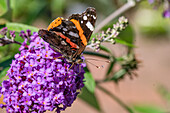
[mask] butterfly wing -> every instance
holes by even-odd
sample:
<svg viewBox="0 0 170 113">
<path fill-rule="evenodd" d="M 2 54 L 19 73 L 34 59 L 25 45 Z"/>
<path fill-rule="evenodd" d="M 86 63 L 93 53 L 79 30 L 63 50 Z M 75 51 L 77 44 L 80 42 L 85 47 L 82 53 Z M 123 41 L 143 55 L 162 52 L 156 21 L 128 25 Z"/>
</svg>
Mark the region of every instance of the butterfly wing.
<svg viewBox="0 0 170 113">
<path fill-rule="evenodd" d="M 77 20 L 79 22 L 81 29 L 78 30 L 81 32 L 83 32 L 84 36 L 85 35 L 87 42 L 88 42 L 94 29 L 96 20 L 97 19 L 96 15 L 96 11 L 95 8 L 90 7 L 86 9 L 86 11 L 81 14 L 72 14 L 69 18 L 70 22 L 71 21 Z M 83 31 L 80 30 L 82 29 Z"/>
<path fill-rule="evenodd" d="M 63 54 L 64 57 L 69 56 L 73 55 L 72 54 L 72 51 L 69 45 L 63 43 L 65 42 L 62 42 L 62 38 L 54 32 L 53 32 L 46 30 L 40 29 L 38 33 L 40 37 L 42 37 L 44 41 L 48 42 L 52 48 L 56 51 L 61 52 L 59 53 Z"/>
<path fill-rule="evenodd" d="M 80 42 L 81 42 L 79 46 L 80 46 L 80 48 L 77 52 L 77 54 L 72 57 L 76 57 L 80 55 L 81 55 L 81 54 L 84 50 L 89 40 L 94 29 L 95 24 L 96 20 L 96 12 L 95 8 L 90 7 L 86 9 L 86 11 L 81 14 L 74 14 L 69 17 L 69 21 L 73 22 L 74 23 L 76 27 L 79 32 L 79 35 L 80 39 L 79 37 Z"/>
<path fill-rule="evenodd" d="M 81 14 L 74 14 L 69 17 L 69 19 L 64 19 L 60 17 L 59 17 L 52 22 L 51 23 L 48 27 L 47 30 L 39 30 L 39 36 L 41 37 L 52 46 L 55 50 L 60 52 L 63 56 L 71 62 L 75 62 L 79 59 L 81 54 L 84 50 L 87 44 L 94 29 L 94 25 L 96 20 L 96 10 L 93 8 L 88 8 L 86 11 Z"/>
</svg>

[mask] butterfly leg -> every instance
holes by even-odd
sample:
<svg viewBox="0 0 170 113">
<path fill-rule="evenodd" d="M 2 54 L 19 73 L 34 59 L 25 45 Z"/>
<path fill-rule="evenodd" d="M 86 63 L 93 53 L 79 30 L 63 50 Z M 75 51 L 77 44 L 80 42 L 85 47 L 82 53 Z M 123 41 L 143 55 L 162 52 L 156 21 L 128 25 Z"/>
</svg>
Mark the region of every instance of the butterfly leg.
<svg viewBox="0 0 170 113">
<path fill-rule="evenodd" d="M 75 63 L 73 62 L 71 66 L 69 67 L 68 71 L 72 68 Z"/>
</svg>

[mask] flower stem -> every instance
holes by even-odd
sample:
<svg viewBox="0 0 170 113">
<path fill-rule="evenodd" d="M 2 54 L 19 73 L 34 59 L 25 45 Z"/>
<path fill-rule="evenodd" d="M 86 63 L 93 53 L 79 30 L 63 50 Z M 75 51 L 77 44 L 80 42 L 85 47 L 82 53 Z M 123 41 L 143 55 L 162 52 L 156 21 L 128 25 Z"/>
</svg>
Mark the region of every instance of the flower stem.
<svg viewBox="0 0 170 113">
<path fill-rule="evenodd" d="M 5 45 L 14 43 L 17 44 L 21 45 L 23 44 L 17 41 L 15 41 L 6 37 L 7 38 L 0 38 L 0 46 L 4 46 Z"/>
<path fill-rule="evenodd" d="M 105 93 L 118 103 L 118 104 L 128 111 L 130 113 L 134 113 L 132 109 L 126 105 L 126 104 L 113 94 L 106 90 L 106 89 L 99 85 L 97 85 L 98 90 L 99 89 Z"/>
<path fill-rule="evenodd" d="M 21 45 L 23 44 L 17 41 L 12 42 L 20 45 Z"/>
<path fill-rule="evenodd" d="M 98 31 L 112 20 L 118 16 L 131 8 L 135 6 L 135 1 L 133 0 L 128 0 L 128 2 L 121 7 L 111 14 L 101 22 L 100 23 L 95 29 L 93 33 L 97 33 Z"/>
<path fill-rule="evenodd" d="M 84 51 L 83 53 L 88 55 L 92 55 L 97 56 L 104 58 L 109 59 L 110 57 L 111 56 L 100 53 L 93 52 L 89 51 Z"/>
</svg>

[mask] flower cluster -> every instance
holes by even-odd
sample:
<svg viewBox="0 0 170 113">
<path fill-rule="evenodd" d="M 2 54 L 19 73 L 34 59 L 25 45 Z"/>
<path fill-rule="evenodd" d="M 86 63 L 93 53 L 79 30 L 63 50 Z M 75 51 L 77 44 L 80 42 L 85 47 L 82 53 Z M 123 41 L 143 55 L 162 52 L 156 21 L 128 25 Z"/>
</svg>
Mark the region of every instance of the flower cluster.
<svg viewBox="0 0 170 113">
<path fill-rule="evenodd" d="M 128 22 L 128 20 L 124 17 L 123 16 L 119 18 L 117 23 L 115 24 L 113 24 L 113 28 L 108 28 L 106 32 L 102 32 L 101 34 L 96 36 L 96 38 L 94 38 L 89 42 L 90 44 L 86 47 L 88 47 L 96 51 L 99 51 L 100 49 L 100 44 L 103 42 L 111 42 L 113 45 L 115 42 L 115 38 L 119 35 L 120 31 L 124 30 L 127 26 Z"/>
<path fill-rule="evenodd" d="M 53 111 L 55 108 L 58 113 L 62 110 L 64 110 L 71 105 L 76 98 L 79 93 L 79 90 L 84 86 L 83 82 L 84 76 L 84 69 L 83 71 L 84 64 L 74 64 L 72 68 L 70 68 L 71 64 L 66 61 L 61 55 L 60 53 L 54 51 L 50 48 L 49 44 L 44 41 L 39 37 L 37 33 L 35 33 L 30 37 L 30 31 L 27 31 L 27 33 L 21 32 L 20 36 L 22 36 L 25 40 L 22 44 L 20 48 L 20 54 L 15 54 L 15 60 L 13 60 L 10 68 L 7 72 L 8 80 L 3 81 L 2 86 L 0 88 L 0 92 L 4 97 L 3 101 L 7 104 L 3 105 L 0 105 L 1 109 L 5 107 L 8 113 L 44 113 L 46 110 Z"/>
<path fill-rule="evenodd" d="M 163 17 L 168 18 L 170 18 L 170 0 L 149 0 L 147 1 L 151 4 L 154 4 L 155 8 L 159 7 L 162 3 L 164 7 Z"/>
<path fill-rule="evenodd" d="M 15 35 L 15 31 L 9 31 L 9 34 L 8 34 L 8 30 L 7 27 L 5 27 L 0 30 L 0 35 L 3 36 L 0 38 L 0 46 L 3 46 L 8 44 L 11 44 L 12 43 L 22 44 L 21 43 L 14 40 L 15 39 L 16 35 Z M 9 35 L 9 36 L 8 36 Z"/>
<path fill-rule="evenodd" d="M 7 31 L 7 27 L 5 27 L 0 30 L 0 34 L 4 36 L 6 35 L 8 30 Z"/>
</svg>

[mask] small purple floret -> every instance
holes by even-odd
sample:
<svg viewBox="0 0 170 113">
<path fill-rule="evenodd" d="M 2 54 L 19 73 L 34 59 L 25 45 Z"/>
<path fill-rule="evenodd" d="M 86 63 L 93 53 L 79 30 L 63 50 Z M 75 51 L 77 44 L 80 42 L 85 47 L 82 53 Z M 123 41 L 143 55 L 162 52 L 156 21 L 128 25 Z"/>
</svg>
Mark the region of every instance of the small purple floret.
<svg viewBox="0 0 170 113">
<path fill-rule="evenodd" d="M 7 31 L 7 27 L 3 27 L 0 31 L 1 36 L 2 35 L 6 35 L 8 30 Z"/>
</svg>

